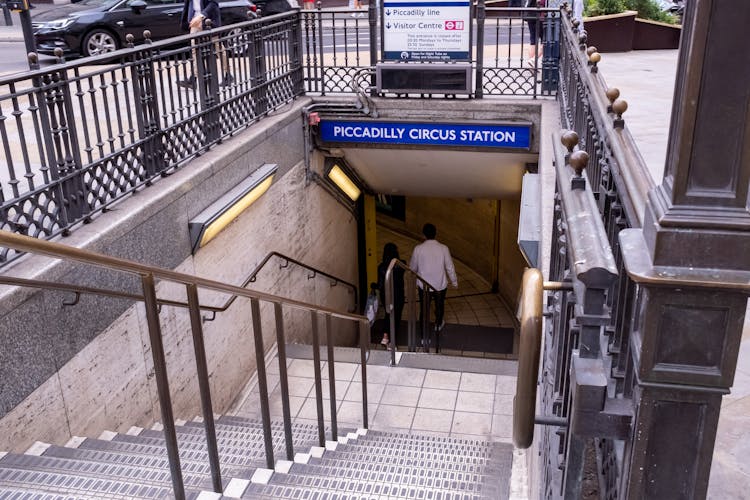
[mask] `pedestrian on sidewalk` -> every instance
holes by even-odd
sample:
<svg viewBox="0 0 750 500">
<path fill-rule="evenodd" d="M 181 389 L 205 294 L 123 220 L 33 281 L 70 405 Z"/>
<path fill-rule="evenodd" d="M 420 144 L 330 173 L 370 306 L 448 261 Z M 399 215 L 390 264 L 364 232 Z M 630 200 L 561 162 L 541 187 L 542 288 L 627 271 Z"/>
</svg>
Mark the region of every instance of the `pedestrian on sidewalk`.
<svg viewBox="0 0 750 500">
<path fill-rule="evenodd" d="M 435 301 L 435 331 L 439 333 L 444 327 L 444 307 L 448 280 L 455 289 L 458 285 L 454 265 L 448 247 L 436 240 L 437 229 L 432 223 L 426 223 L 423 227 L 424 242 L 415 247 L 410 260 L 409 267 L 428 282 L 435 289 L 425 296 L 422 283 L 418 281 L 419 300 Z M 429 321 L 429 318 L 421 318 L 421 321 Z"/>
<path fill-rule="evenodd" d="M 217 0 L 184 0 L 183 10 L 181 20 L 181 27 L 183 31 L 188 31 L 192 34 L 206 29 L 206 21 L 210 19 L 212 28 L 217 28 L 221 26 L 221 15 L 219 5 Z M 222 87 L 230 85 L 234 80 L 229 71 L 229 69 L 226 51 L 220 41 L 218 35 L 211 38 L 214 43 L 215 51 L 220 57 L 223 78 L 220 84 Z M 184 88 L 195 89 L 196 78 L 194 74 L 184 80 L 178 80 L 178 85 Z M 197 63 L 197 52 L 195 48 L 192 51 L 193 61 Z"/>
<path fill-rule="evenodd" d="M 389 242 L 384 245 L 383 251 L 382 260 L 377 269 L 380 295 L 380 302 L 385 306 L 385 316 L 384 320 L 385 324 L 383 337 L 380 343 L 387 346 L 392 340 L 395 346 L 398 336 L 398 332 L 400 325 L 405 301 L 404 286 L 404 269 L 396 265 L 392 271 L 393 297 L 393 312 L 395 325 L 393 333 L 390 330 L 390 314 L 387 307 L 385 279 L 387 270 L 392 260 L 396 259 L 405 264 L 400 258 L 398 249 L 395 243 Z"/>
</svg>

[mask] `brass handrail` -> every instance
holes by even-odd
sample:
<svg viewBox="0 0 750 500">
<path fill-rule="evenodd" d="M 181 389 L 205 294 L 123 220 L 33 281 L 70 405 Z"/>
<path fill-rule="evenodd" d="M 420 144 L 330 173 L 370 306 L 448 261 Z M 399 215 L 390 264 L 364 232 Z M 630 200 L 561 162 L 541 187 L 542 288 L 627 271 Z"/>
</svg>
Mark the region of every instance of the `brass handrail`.
<svg viewBox="0 0 750 500">
<path fill-rule="evenodd" d="M 520 317 L 520 340 L 516 389 L 513 404 L 513 440 L 515 447 L 527 449 L 533 442 L 535 424 L 546 425 L 567 426 L 567 420 L 559 417 L 536 415 L 536 392 L 541 350 L 543 310 L 543 291 L 561 291 L 574 289 L 571 282 L 543 281 L 541 272 L 535 268 L 527 268 L 523 274 L 519 305 Z"/>
<path fill-rule="evenodd" d="M 519 448 L 528 448 L 533 441 L 535 418 L 537 381 L 541 347 L 543 279 L 542 274 L 537 268 L 529 268 L 523 273 L 520 309 L 521 313 L 520 340 L 516 389 L 513 405 L 513 441 L 515 446 Z"/>
<path fill-rule="evenodd" d="M 81 293 L 93 293 L 120 298 L 130 298 L 144 301 L 160 411 L 164 427 L 165 444 L 175 498 L 181 500 L 186 498 L 167 372 L 159 315 L 160 304 L 185 306 L 181 302 L 158 300 L 156 293 L 156 279 L 182 284 L 186 287 L 198 382 L 207 443 L 208 459 L 215 493 L 223 491 L 209 380 L 198 296 L 199 287 L 250 299 L 259 393 L 267 467 L 273 468 L 274 464 L 270 417 L 269 399 L 266 376 L 260 306 L 260 300 L 273 303 L 275 312 L 279 366 L 287 457 L 293 459 L 292 437 L 283 325 L 282 305 L 307 311 L 311 314 L 318 416 L 319 446 L 325 446 L 325 438 L 318 330 L 318 320 L 322 317 L 325 321 L 326 342 L 328 346 L 331 435 L 333 441 L 337 440 L 334 363 L 330 319 L 334 317 L 355 321 L 359 328 L 362 397 L 363 427 L 368 428 L 367 385 L 367 341 L 369 337 L 369 325 L 365 317 L 299 301 L 164 269 L 61 244 L 0 230 L 0 246 L 20 251 L 73 261 L 137 275 L 141 281 L 143 295 L 68 284 L 58 284 L 20 278 L 0 277 L 0 283 L 70 291 L 76 294 L 75 304 Z"/>
<path fill-rule="evenodd" d="M 78 301 L 79 294 L 86 294 L 133 300 L 142 302 L 146 300 L 143 295 L 134 293 L 122 292 L 114 290 L 67 283 L 58 283 L 0 275 L 0 284 L 11 286 L 70 292 L 76 294 L 76 299 L 72 302 L 63 302 L 63 305 L 75 305 Z M 158 306 L 169 306 L 185 308 L 191 307 L 187 302 L 167 299 L 157 299 Z M 214 313 L 224 311 L 224 309 L 218 307 L 202 305 L 198 305 L 198 309 Z"/>
<path fill-rule="evenodd" d="M 139 263 L 124 259 L 65 245 L 55 242 L 47 241 L 2 230 L 0 234 L 0 245 L 20 251 L 76 261 L 83 263 L 116 270 L 141 276 L 152 275 L 157 278 L 187 285 L 193 284 L 199 287 L 252 299 L 257 299 L 273 303 L 277 302 L 297 309 L 312 310 L 321 314 L 330 314 L 334 317 L 356 321 L 367 320 L 364 316 L 351 313 L 345 313 L 334 309 L 297 300 L 280 297 L 272 294 L 245 289 L 238 286 Z"/>
</svg>

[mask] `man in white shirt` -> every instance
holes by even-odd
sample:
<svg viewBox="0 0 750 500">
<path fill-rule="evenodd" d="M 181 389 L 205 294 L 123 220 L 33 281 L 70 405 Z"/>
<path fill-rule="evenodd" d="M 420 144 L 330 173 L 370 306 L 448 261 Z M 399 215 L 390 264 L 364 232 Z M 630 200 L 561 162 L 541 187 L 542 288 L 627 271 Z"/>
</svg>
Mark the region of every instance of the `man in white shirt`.
<svg viewBox="0 0 750 500">
<path fill-rule="evenodd" d="M 454 265 L 448 247 L 436 240 L 436 228 L 433 224 L 427 223 L 423 227 L 424 242 L 415 247 L 410 260 L 409 267 L 428 282 L 435 289 L 427 295 L 426 300 L 435 300 L 435 331 L 441 331 L 445 325 L 444 318 L 444 308 L 448 279 L 455 289 L 458 285 Z M 420 300 L 425 300 L 422 283 L 418 281 Z"/>
</svg>

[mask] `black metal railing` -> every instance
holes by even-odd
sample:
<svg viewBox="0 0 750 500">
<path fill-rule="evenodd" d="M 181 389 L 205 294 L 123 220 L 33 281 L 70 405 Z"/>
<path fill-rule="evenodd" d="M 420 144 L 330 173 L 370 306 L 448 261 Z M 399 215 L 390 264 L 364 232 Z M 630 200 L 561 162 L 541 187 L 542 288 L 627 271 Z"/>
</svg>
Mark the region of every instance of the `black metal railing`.
<svg viewBox="0 0 750 500">
<path fill-rule="evenodd" d="M 307 276 L 308 281 L 319 276 L 323 277 L 329 282 L 331 287 L 336 286 L 340 284 L 347 288 L 352 296 L 353 305 L 349 312 L 356 312 L 358 309 L 358 288 L 352 283 L 330 274 L 315 267 L 276 251 L 272 251 L 267 254 L 243 282 L 240 286 L 243 288 L 256 281 L 259 274 L 271 260 L 277 259 L 282 261 L 279 265 L 278 269 L 283 269 L 288 268 L 290 264 L 311 272 Z M 233 295 L 222 305 L 211 308 L 212 316 L 206 320 L 213 320 L 216 313 L 226 311 L 235 301 L 239 296 Z"/>
<path fill-rule="evenodd" d="M 602 498 L 617 498 L 625 468 L 622 451 L 626 447 L 633 408 L 634 356 L 630 339 L 632 316 L 638 288 L 626 272 L 618 236 L 622 228 L 641 227 L 647 192 L 655 185 L 622 116 L 628 107 L 618 89 L 607 86 L 597 67 L 600 57 L 595 48 L 587 46 L 586 33 L 578 29 L 579 24 L 571 18 L 569 9 L 563 9 L 560 61 L 559 101 L 563 126 L 569 130 L 558 136 L 564 146 L 556 159 L 557 164 L 580 163 L 585 180 L 578 178 L 577 183 L 591 193 L 590 211 L 596 215 L 601 231 L 598 237 L 612 253 L 611 284 L 596 289 L 597 314 L 586 314 L 586 305 L 592 298 L 590 287 L 573 286 L 574 291 L 549 294 L 547 308 L 549 317 L 544 356 L 543 406 L 559 416 L 576 421 L 575 392 L 582 389 L 576 379 L 575 357 L 585 345 L 599 364 L 593 370 L 600 375 L 601 387 L 588 393 L 601 397 L 605 407 L 597 413 L 610 419 L 608 427 L 589 432 L 574 424 L 567 429 L 545 429 L 542 445 L 544 457 L 543 479 L 545 483 L 544 498 L 578 498 L 585 439 L 592 439 L 597 450 Z M 558 172 L 557 194 L 555 199 L 550 270 L 550 279 L 576 283 L 574 264 L 582 260 L 574 256 L 585 244 L 580 237 L 571 236 L 571 224 L 579 225 L 568 217 L 570 213 L 582 214 L 570 202 L 564 180 L 573 169 L 566 167 L 568 174 Z M 588 156 L 570 158 L 579 151 L 585 151 Z M 593 417 L 589 425 L 597 426 Z"/>
<path fill-rule="evenodd" d="M 332 440 L 338 440 L 335 386 L 335 363 L 332 338 L 332 318 L 355 322 L 359 334 L 363 413 L 362 426 L 368 428 L 367 387 L 367 373 L 366 366 L 370 333 L 368 320 L 363 316 L 319 306 L 155 267 L 0 230 L 0 245 L 14 250 L 53 257 L 115 271 L 140 278 L 142 295 L 100 288 L 81 287 L 73 284 L 23 280 L 0 275 L 0 283 L 44 289 L 67 290 L 79 294 L 92 294 L 120 298 L 131 298 L 144 303 L 158 396 L 175 498 L 184 499 L 185 493 L 178 447 L 159 312 L 161 305 L 170 305 L 189 308 L 189 312 L 203 420 L 206 434 L 208 455 L 214 491 L 220 494 L 223 490 L 209 379 L 209 369 L 205 350 L 201 311 L 215 310 L 200 303 L 199 294 L 201 290 L 249 299 L 255 349 L 260 411 L 263 427 L 266 465 L 273 470 L 275 463 L 271 429 L 269 396 L 266 376 L 265 353 L 260 307 L 261 302 L 273 304 L 276 339 L 277 343 L 283 419 L 287 460 L 294 460 L 294 453 L 286 359 L 283 313 L 284 308 L 306 311 L 310 313 L 314 358 L 315 382 L 319 446 L 325 446 L 326 434 L 324 419 L 321 372 L 319 322 L 323 322 L 328 354 L 330 417 L 330 435 Z M 156 283 L 172 283 L 186 287 L 187 303 L 157 297 Z"/>
<path fill-rule="evenodd" d="M 168 173 L 303 93 L 300 24 L 293 12 L 154 43 L 146 36 L 146 43 L 110 54 L 59 64 L 0 80 L 0 165 L 0 229 L 42 238 L 68 233 L 72 226 L 107 208 L 115 201 Z M 0 264 L 12 258 L 8 249 L 0 249 Z M 179 86 L 180 81 L 193 85 Z"/>
</svg>

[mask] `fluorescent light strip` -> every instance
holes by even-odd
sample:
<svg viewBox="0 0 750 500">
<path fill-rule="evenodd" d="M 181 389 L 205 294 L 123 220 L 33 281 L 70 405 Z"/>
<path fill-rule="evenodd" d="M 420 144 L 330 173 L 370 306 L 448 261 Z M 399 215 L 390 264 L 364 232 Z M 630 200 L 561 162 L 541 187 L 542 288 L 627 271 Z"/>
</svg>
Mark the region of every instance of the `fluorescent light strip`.
<svg viewBox="0 0 750 500">
<path fill-rule="evenodd" d="M 361 190 L 356 185 L 343 171 L 338 165 L 334 165 L 328 173 L 328 177 L 353 201 L 357 200 L 361 194 Z"/>
</svg>

